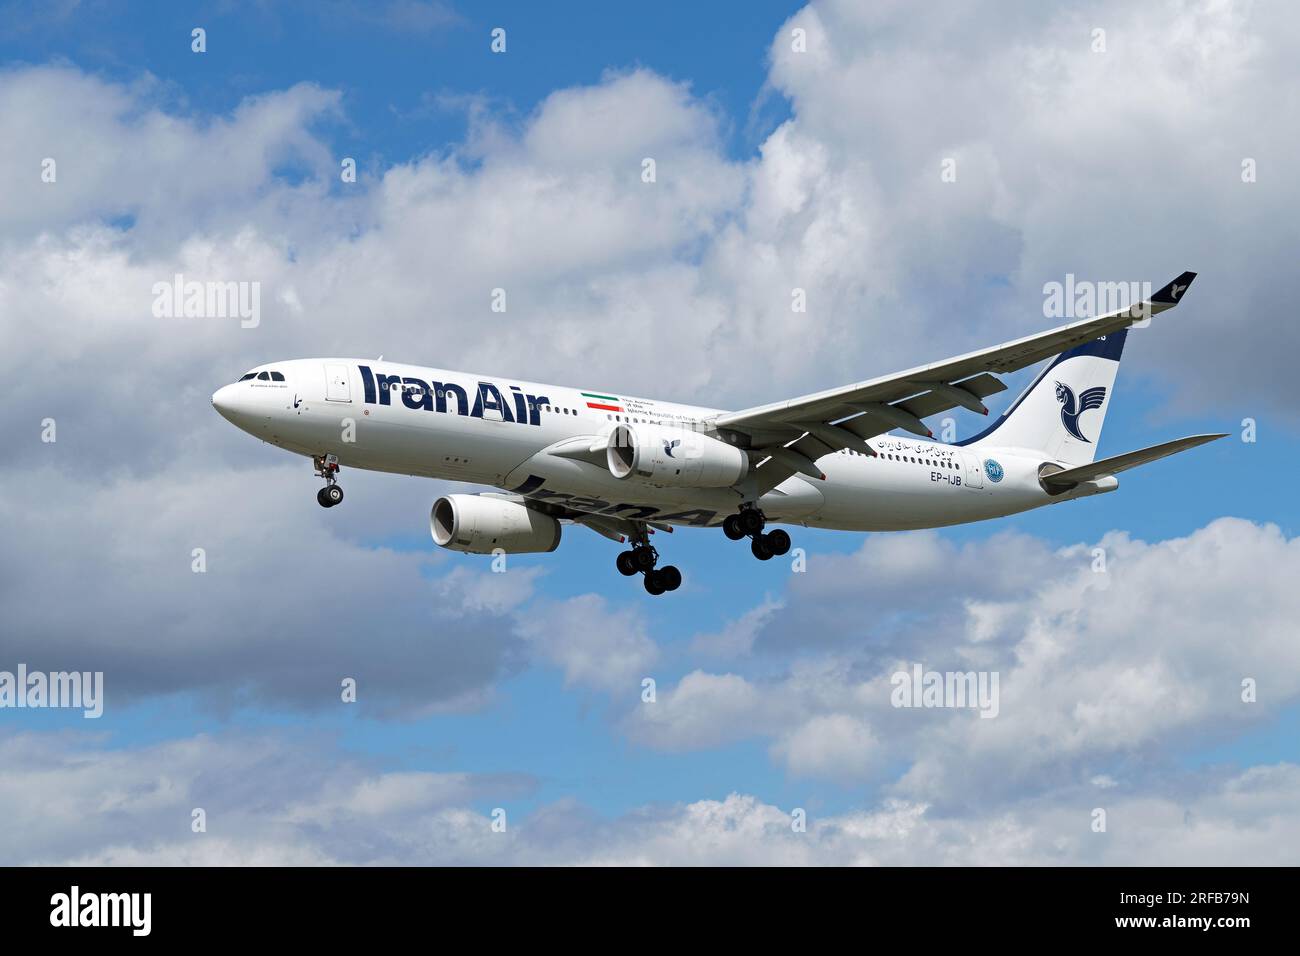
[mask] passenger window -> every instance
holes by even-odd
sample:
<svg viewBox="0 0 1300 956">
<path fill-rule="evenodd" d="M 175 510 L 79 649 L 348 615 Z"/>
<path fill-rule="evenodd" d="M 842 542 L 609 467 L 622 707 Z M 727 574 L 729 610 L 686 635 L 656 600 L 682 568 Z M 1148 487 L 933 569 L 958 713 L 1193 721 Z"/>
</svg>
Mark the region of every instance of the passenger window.
<svg viewBox="0 0 1300 956">
<path fill-rule="evenodd" d="M 270 374 L 271 381 L 275 381 L 284 382 L 285 378 L 282 373 L 273 370 Z"/>
</svg>

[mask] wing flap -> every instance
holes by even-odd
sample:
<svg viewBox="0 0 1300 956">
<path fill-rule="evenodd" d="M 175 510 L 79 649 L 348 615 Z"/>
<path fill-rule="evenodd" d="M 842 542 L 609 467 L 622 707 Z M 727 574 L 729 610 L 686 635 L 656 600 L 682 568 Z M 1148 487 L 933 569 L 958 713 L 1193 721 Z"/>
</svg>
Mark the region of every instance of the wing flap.
<svg viewBox="0 0 1300 956">
<path fill-rule="evenodd" d="M 928 391 L 895 405 L 920 419 L 957 407 L 956 403 L 936 391 Z M 987 372 L 952 383 L 979 399 L 1004 391 L 1008 387 L 1000 380 Z"/>
</svg>

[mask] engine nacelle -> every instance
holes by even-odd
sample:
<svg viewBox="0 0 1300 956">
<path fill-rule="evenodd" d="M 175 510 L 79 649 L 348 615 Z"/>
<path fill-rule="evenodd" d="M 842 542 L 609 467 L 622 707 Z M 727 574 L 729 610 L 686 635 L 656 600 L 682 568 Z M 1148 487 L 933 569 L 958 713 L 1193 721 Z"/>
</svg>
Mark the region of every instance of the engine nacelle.
<svg viewBox="0 0 1300 956">
<path fill-rule="evenodd" d="M 607 448 L 607 466 L 615 478 L 639 480 L 660 487 L 703 488 L 728 487 L 740 481 L 748 471 L 749 459 L 743 450 L 712 437 L 692 430 L 639 423 L 617 425 L 611 434 Z"/>
<path fill-rule="evenodd" d="M 494 497 L 464 494 L 452 494 L 436 500 L 431 510 L 430 526 L 433 539 L 438 546 L 461 552 L 488 554 L 498 549 L 510 554 L 549 552 L 557 548 L 561 539 L 561 526 L 556 519 L 533 510 L 518 502 Z"/>
</svg>

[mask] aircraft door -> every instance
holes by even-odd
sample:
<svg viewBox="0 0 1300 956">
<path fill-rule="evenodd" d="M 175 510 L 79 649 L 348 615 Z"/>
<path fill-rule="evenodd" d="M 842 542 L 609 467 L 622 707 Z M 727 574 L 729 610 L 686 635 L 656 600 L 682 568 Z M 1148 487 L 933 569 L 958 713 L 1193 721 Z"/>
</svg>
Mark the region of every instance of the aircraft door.
<svg viewBox="0 0 1300 956">
<path fill-rule="evenodd" d="M 968 453 L 963 453 L 962 458 L 964 465 L 964 483 L 967 488 L 974 489 L 981 489 L 983 484 L 982 462 L 979 456 Z"/>
<path fill-rule="evenodd" d="M 326 378 L 326 400 L 334 402 L 351 402 L 348 369 L 344 364 L 327 364 L 325 368 Z"/>
</svg>

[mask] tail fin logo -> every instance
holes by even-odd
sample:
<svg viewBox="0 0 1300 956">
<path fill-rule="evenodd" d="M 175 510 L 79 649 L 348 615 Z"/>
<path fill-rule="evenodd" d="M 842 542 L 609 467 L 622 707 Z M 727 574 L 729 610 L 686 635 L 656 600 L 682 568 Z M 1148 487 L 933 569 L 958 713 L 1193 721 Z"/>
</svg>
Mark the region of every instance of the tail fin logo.
<svg viewBox="0 0 1300 956">
<path fill-rule="evenodd" d="M 1102 407 L 1107 391 L 1105 387 L 1099 386 L 1084 390 L 1081 394 L 1076 406 L 1076 396 L 1070 387 L 1058 381 L 1056 385 L 1056 400 L 1062 404 L 1061 415 L 1062 424 L 1070 435 L 1083 442 L 1092 443 L 1081 432 L 1078 425 L 1078 418 L 1085 411 Z"/>
</svg>

